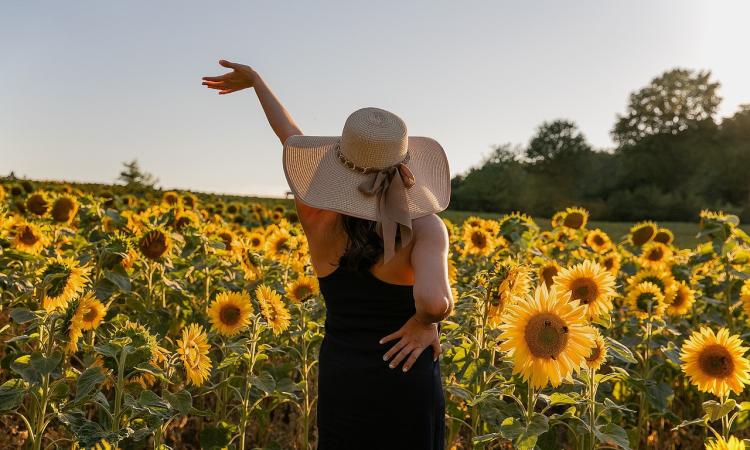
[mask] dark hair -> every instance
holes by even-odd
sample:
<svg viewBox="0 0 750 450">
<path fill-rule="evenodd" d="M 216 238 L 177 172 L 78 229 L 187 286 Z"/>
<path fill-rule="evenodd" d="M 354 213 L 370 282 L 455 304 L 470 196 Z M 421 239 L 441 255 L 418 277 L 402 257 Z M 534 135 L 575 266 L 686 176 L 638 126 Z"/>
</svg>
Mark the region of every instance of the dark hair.
<svg viewBox="0 0 750 450">
<path fill-rule="evenodd" d="M 349 270 L 369 270 L 380 258 L 383 253 L 383 243 L 381 238 L 377 231 L 377 222 L 346 215 L 342 215 L 344 229 L 348 238 L 345 250 L 339 261 L 339 266 Z M 396 238 L 396 242 L 400 242 L 400 234 L 397 229 Z"/>
</svg>

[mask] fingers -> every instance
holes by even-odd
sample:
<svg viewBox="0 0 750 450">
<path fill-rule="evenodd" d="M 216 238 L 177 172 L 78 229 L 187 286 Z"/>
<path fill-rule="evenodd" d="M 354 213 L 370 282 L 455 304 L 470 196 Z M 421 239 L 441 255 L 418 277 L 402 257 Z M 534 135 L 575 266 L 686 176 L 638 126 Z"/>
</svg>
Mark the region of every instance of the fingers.
<svg viewBox="0 0 750 450">
<path fill-rule="evenodd" d="M 225 67 L 232 68 L 237 68 L 238 65 L 235 63 L 230 62 L 222 59 L 223 60 L 219 60 L 219 64 Z"/>
<path fill-rule="evenodd" d="M 392 369 L 396 367 L 413 351 L 418 347 L 411 345 L 407 345 L 399 352 L 389 365 Z M 421 349 L 420 352 L 421 354 Z"/>
<path fill-rule="evenodd" d="M 219 95 L 231 93 L 237 91 L 236 89 L 227 89 L 229 90 L 224 90 L 219 92 Z"/>
<path fill-rule="evenodd" d="M 404 364 L 403 368 L 403 372 L 407 372 L 422 353 L 426 347 L 417 347 L 415 348 L 414 348 L 409 357 Z"/>
<path fill-rule="evenodd" d="M 384 356 L 382 360 L 387 361 L 407 344 L 407 342 L 404 338 L 394 345 L 389 350 Z"/>
<path fill-rule="evenodd" d="M 441 353 L 442 353 L 442 349 L 438 340 L 434 340 L 431 346 L 433 350 L 433 357 L 434 361 L 437 361 Z"/>
<path fill-rule="evenodd" d="M 402 332 L 399 330 L 395 332 L 387 336 L 386 336 L 379 341 L 380 344 L 383 344 L 393 340 L 401 336 Z"/>
<path fill-rule="evenodd" d="M 222 88 L 226 86 L 226 83 L 222 81 L 215 82 L 213 81 L 206 81 L 201 84 L 208 87 L 216 89 L 218 88 Z"/>
</svg>

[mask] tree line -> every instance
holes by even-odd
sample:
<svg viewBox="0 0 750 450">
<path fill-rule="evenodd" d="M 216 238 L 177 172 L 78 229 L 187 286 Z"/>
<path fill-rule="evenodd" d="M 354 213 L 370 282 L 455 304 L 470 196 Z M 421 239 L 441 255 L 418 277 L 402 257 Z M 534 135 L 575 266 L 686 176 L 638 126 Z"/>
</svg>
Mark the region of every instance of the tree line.
<svg viewBox="0 0 750 450">
<path fill-rule="evenodd" d="M 616 118 L 611 134 L 616 144 L 615 149 L 593 149 L 574 121 L 562 119 L 541 123 L 526 146 L 506 144 L 495 147 L 479 166 L 453 178 L 451 209 L 492 212 L 522 211 L 537 216 L 549 217 L 556 211 L 573 204 L 587 208 L 595 219 L 616 221 L 655 220 L 694 221 L 701 209 L 718 209 L 738 215 L 744 220 L 750 220 L 750 105 L 744 105 L 731 117 L 718 120 L 716 116 L 721 99 L 718 93 L 720 83 L 712 80 L 710 72 L 677 68 L 661 74 L 644 87 L 630 95 L 627 110 Z"/>
</svg>

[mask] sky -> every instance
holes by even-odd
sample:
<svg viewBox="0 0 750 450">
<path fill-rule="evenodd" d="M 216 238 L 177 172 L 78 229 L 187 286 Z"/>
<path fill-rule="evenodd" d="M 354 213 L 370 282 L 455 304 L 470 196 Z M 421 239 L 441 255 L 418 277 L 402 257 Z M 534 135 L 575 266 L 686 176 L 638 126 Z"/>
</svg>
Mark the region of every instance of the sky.
<svg viewBox="0 0 750 450">
<path fill-rule="evenodd" d="M 613 146 L 609 133 L 618 113 L 624 113 L 629 94 L 666 70 L 676 67 L 709 70 L 722 85 L 719 117 L 732 115 L 742 103 L 750 103 L 750 59 L 748 55 L 750 3 L 746 1 L 644 0 L 622 2 L 591 0 L 505 2 L 403 1 L 198 2 L 187 1 L 2 1 L 0 20 L 0 176 L 11 172 L 31 178 L 93 182 L 114 182 L 124 161 L 137 159 L 143 168 L 159 177 L 161 187 L 221 193 L 280 196 L 288 189 L 281 166 L 281 145 L 271 130 L 251 89 L 222 96 L 201 84 L 201 76 L 217 76 L 229 70 L 218 65 L 219 58 L 252 66 L 275 91 L 306 135 L 339 135 L 349 113 L 368 105 L 390 110 L 404 119 L 410 134 L 434 137 L 446 150 L 453 176 L 477 165 L 495 144 L 525 144 L 543 121 L 564 118 L 574 120 L 593 145 L 604 150 Z"/>
</svg>

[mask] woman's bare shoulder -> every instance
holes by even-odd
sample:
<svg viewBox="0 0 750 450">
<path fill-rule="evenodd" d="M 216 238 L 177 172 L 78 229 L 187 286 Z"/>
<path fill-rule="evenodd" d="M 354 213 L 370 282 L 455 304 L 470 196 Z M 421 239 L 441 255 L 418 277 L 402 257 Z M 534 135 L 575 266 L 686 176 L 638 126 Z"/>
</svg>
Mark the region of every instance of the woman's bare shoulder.
<svg viewBox="0 0 750 450">
<path fill-rule="evenodd" d="M 440 217 L 435 214 L 431 214 L 413 220 L 413 229 L 416 239 L 421 240 L 430 241 L 434 243 L 448 243 L 448 234 L 446 226 Z"/>
</svg>

